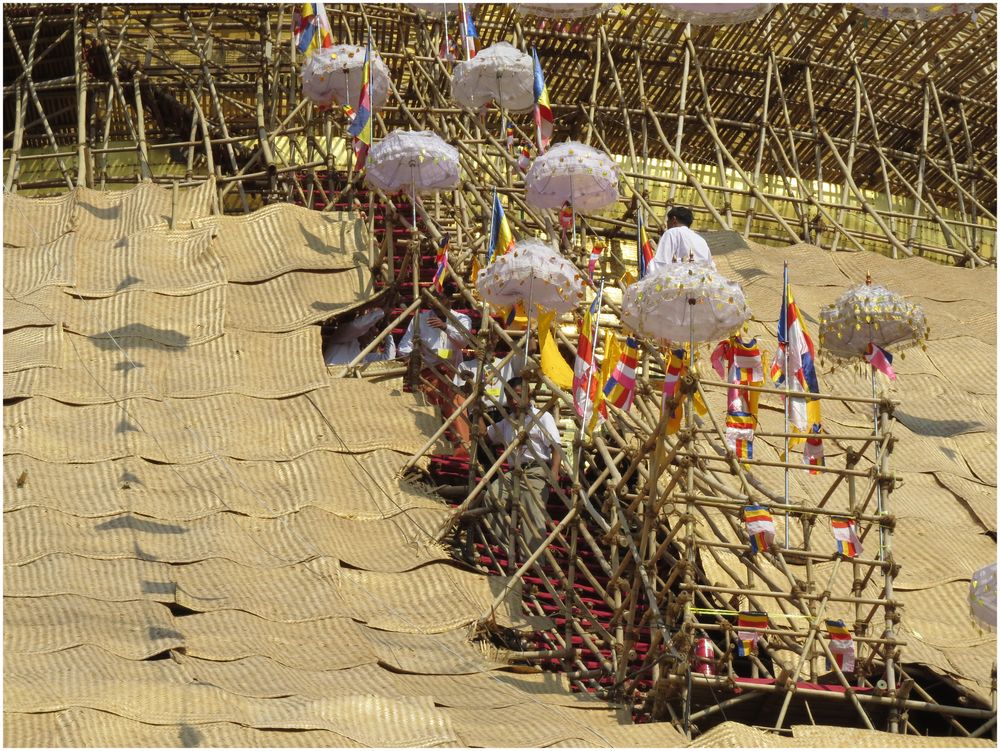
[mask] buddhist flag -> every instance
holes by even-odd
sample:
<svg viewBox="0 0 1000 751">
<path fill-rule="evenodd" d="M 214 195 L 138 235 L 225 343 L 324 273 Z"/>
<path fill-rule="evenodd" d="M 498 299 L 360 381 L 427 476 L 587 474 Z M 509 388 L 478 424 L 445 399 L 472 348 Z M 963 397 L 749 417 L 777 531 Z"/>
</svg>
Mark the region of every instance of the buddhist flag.
<svg viewBox="0 0 1000 751">
<path fill-rule="evenodd" d="M 538 139 L 539 153 L 543 153 L 550 143 L 552 136 L 554 120 L 545 83 L 544 76 L 535 48 L 531 48 L 534 66 L 534 95 L 535 99 L 534 116 Z"/>
<path fill-rule="evenodd" d="M 614 370 L 609 379 L 605 382 L 604 391 L 606 401 L 618 408 L 626 411 L 631 407 L 635 393 L 638 356 L 637 340 L 632 337 L 628 337 Z"/>
<path fill-rule="evenodd" d="M 679 381 L 687 371 L 686 354 L 685 349 L 676 349 L 668 352 L 666 356 L 666 367 L 661 404 L 661 411 L 668 409 L 668 402 L 678 395 Z M 667 420 L 665 428 L 665 434 L 674 434 L 679 430 L 684 413 L 684 403 L 683 399 L 678 399 Z M 694 393 L 693 400 L 696 413 L 703 415 L 707 413 L 707 408 L 699 393 Z"/>
<path fill-rule="evenodd" d="M 787 379 L 787 390 L 795 394 L 820 394 L 815 367 L 815 348 L 806 328 L 804 320 L 794 300 L 788 278 L 788 268 L 786 263 L 784 268 L 783 297 L 778 323 L 778 347 L 772 367 L 771 376 L 776 387 L 784 387 Z M 821 426 L 820 400 L 808 397 L 791 396 L 788 412 L 790 425 L 797 432 L 816 432 L 812 426 Z M 803 438 L 794 438 L 789 441 L 789 446 L 800 444 Z"/>
<path fill-rule="evenodd" d="M 580 327 L 579 337 L 576 358 L 574 366 L 573 393 L 574 403 L 578 416 L 589 418 L 595 405 L 598 386 L 598 375 L 596 371 L 594 357 L 594 329 L 599 313 L 600 294 L 599 294 L 588 308 Z"/>
<path fill-rule="evenodd" d="M 749 631 L 741 630 L 747 628 L 764 629 L 768 627 L 769 621 L 767 614 L 759 611 L 750 611 L 746 612 L 740 611 L 737 618 L 737 637 L 736 650 L 738 656 L 745 657 L 756 652 L 757 643 L 763 634 L 757 631 Z"/>
<path fill-rule="evenodd" d="M 297 51 L 301 54 L 308 56 L 318 49 L 333 47 L 332 32 L 327 14 L 322 1 L 313 3 L 303 3 L 294 15 L 293 20 L 293 32 Z"/>
<path fill-rule="evenodd" d="M 825 460 L 822 440 L 819 436 L 821 426 L 814 424 L 812 429 L 803 446 L 803 457 L 805 462 L 811 466 L 825 466 Z M 811 469 L 809 474 L 820 474 L 819 470 Z"/>
<path fill-rule="evenodd" d="M 513 148 L 515 140 L 515 131 L 513 126 L 510 122 L 505 120 L 506 145 L 509 152 Z"/>
<path fill-rule="evenodd" d="M 831 527 L 834 537 L 837 542 L 838 552 L 846 557 L 857 557 L 863 553 L 863 549 L 861 541 L 856 532 L 856 523 L 853 518 L 845 517 L 831 517 Z"/>
<path fill-rule="evenodd" d="M 655 253 L 654 249 L 648 237 L 640 208 L 637 214 L 637 238 L 638 260 L 638 273 L 639 279 L 643 278 L 647 271 L 649 263 L 653 260 Z"/>
<path fill-rule="evenodd" d="M 886 375 L 891 380 L 896 380 L 896 374 L 892 366 L 893 357 L 889 352 L 871 342 L 870 342 L 864 356 L 865 360 L 872 365 L 872 367 Z"/>
<path fill-rule="evenodd" d="M 830 650 L 842 672 L 853 672 L 855 667 L 856 654 L 853 640 L 850 633 L 846 627 L 843 620 L 829 620 L 825 620 L 830 643 Z"/>
<path fill-rule="evenodd" d="M 613 331 L 606 329 L 604 343 L 604 353 L 601 365 L 595 397 L 595 404 L 594 411 L 586 427 L 586 434 L 591 435 L 594 429 L 603 423 L 608 417 L 607 401 L 605 396 L 604 387 L 608 382 L 611 376 L 613 365 L 617 363 L 620 355 L 620 347 Z"/>
<path fill-rule="evenodd" d="M 748 413 L 756 417 L 758 412 L 758 393 L 738 386 L 761 386 L 764 382 L 764 372 L 761 355 L 756 339 L 752 338 L 747 342 L 735 335 L 727 340 L 719 343 L 711 356 L 711 363 L 720 378 L 731 384 L 727 397 L 727 411 L 735 413 L 741 412 Z"/>
<path fill-rule="evenodd" d="M 756 419 L 748 413 L 738 412 L 729 412 L 726 418 L 725 442 L 728 449 L 733 452 L 738 460 L 745 461 L 753 459 L 753 451 L 754 431 L 756 423 Z"/>
<path fill-rule="evenodd" d="M 494 190 L 491 222 L 486 264 L 488 265 L 493 261 L 495 254 L 504 255 L 514 246 L 514 240 L 496 189 Z"/>
<path fill-rule="evenodd" d="M 752 553 L 765 552 L 772 546 L 775 535 L 775 527 L 773 518 L 766 507 L 755 505 L 749 505 L 743 508 L 747 532 Z"/>
<path fill-rule="evenodd" d="M 477 31 L 470 12 L 466 7 L 464 3 L 460 3 L 462 16 L 463 38 L 463 45 L 465 49 L 466 60 L 472 59 L 476 54 L 476 41 L 478 37 Z"/>
<path fill-rule="evenodd" d="M 363 169 L 372 143 L 372 111 L 370 86 L 371 82 L 371 42 L 370 37 L 367 42 L 363 70 L 362 83 L 357 110 L 355 116 L 348 129 L 348 133 L 353 136 L 353 145 L 357 161 L 356 167 L 359 171 Z"/>
<path fill-rule="evenodd" d="M 438 293 L 442 293 L 444 277 L 447 273 L 448 257 L 448 251 L 450 239 L 450 235 L 446 234 L 441 239 L 438 252 L 436 256 L 436 270 L 432 282 L 434 287 Z"/>
<path fill-rule="evenodd" d="M 541 370 L 546 376 L 562 389 L 568 390 L 572 388 L 574 372 L 562 355 L 552 333 L 552 327 L 555 316 L 555 311 L 539 309 L 540 313 L 537 320 Z"/>
</svg>

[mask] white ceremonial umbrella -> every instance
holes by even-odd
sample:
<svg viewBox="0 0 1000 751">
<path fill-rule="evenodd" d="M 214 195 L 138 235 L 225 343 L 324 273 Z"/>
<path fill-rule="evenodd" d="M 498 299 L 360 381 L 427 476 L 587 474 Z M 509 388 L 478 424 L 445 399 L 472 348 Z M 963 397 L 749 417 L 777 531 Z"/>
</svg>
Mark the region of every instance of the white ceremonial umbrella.
<svg viewBox="0 0 1000 751">
<path fill-rule="evenodd" d="M 317 50 L 304 61 L 302 69 L 302 94 L 317 105 L 327 107 L 335 104 L 357 107 L 362 84 L 365 53 L 365 46 L 342 44 Z M 372 89 L 371 98 L 374 107 L 381 108 L 387 100 L 389 91 L 389 71 L 381 58 L 373 49 L 371 64 Z"/>
<path fill-rule="evenodd" d="M 475 110 L 495 99 L 501 111 L 521 112 L 530 110 L 534 106 L 533 75 L 533 62 L 531 57 L 506 42 L 499 42 L 481 50 L 470 60 L 459 63 L 454 70 L 452 86 L 453 95 L 460 104 Z"/>
<path fill-rule="evenodd" d="M 862 360 L 870 363 L 872 400 L 876 399 L 875 350 L 869 351 L 872 344 L 885 350 L 891 346 L 896 351 L 924 342 L 929 331 L 922 308 L 907 302 L 898 294 L 880 285 L 873 285 L 869 274 L 865 283 L 851 288 L 833 303 L 820 309 L 819 342 L 823 352 L 840 361 Z M 873 432 L 879 436 L 879 409 L 876 403 L 873 407 Z M 877 512 L 883 514 L 883 500 L 881 484 L 876 485 Z M 879 526 L 879 560 L 884 556 L 884 529 Z M 880 452 L 876 443 L 876 461 Z"/>
<path fill-rule="evenodd" d="M 819 342 L 824 352 L 839 360 L 853 360 L 864 357 L 871 343 L 885 349 L 891 347 L 896 350 L 923 343 L 929 331 L 922 308 L 907 302 L 902 296 L 880 285 L 872 285 L 869 277 L 866 283 L 851 288 L 833 303 L 820 309 Z"/>
<path fill-rule="evenodd" d="M 597 15 L 614 6 L 614 3 L 517 3 L 513 6 L 520 15 L 540 17 L 554 19 L 564 19 L 579 18 Z"/>
<path fill-rule="evenodd" d="M 561 314 L 574 309 L 584 297 L 583 278 L 578 268 L 547 243 L 534 238 L 519 240 L 506 254 L 499 257 L 479 272 L 475 284 L 483 300 L 499 306 L 508 306 L 520 303 L 525 305 L 529 315 L 531 306 L 538 305 Z"/>
<path fill-rule="evenodd" d="M 622 322 L 625 326 L 652 338 L 673 343 L 689 342 L 693 348 L 694 343 L 715 341 L 727 338 L 752 315 L 741 287 L 705 265 L 685 262 L 667 265 L 625 288 L 622 305 Z"/>
<path fill-rule="evenodd" d="M 997 626 L 997 601 L 996 578 L 997 563 L 992 563 L 978 570 L 972 575 L 968 599 L 973 617 L 988 628 L 994 630 Z"/>
<path fill-rule="evenodd" d="M 367 159 L 366 182 L 370 185 L 390 193 L 406 189 L 410 191 L 413 210 L 412 225 L 416 230 L 416 193 L 452 189 L 459 185 L 460 167 L 457 149 L 444 141 L 433 132 L 394 130 L 372 147 Z"/>
<path fill-rule="evenodd" d="M 680 23 L 689 23 L 693 25 L 724 25 L 744 23 L 761 17 L 773 8 L 774 3 L 738 3 L 657 3 L 652 6 L 661 14 Z"/>
<path fill-rule="evenodd" d="M 619 169 L 612 159 L 603 152 L 575 141 L 568 141 L 555 145 L 535 159 L 525 177 L 527 203 L 537 208 L 548 209 L 558 209 L 568 202 L 573 209 L 573 239 L 575 243 L 575 213 L 597 211 L 612 205 L 618 198 Z"/>
<path fill-rule="evenodd" d="M 917 20 L 924 21 L 944 16 L 974 13 L 979 4 L 959 3 L 930 3 L 908 4 L 892 4 L 857 3 L 850 5 L 866 16 L 887 20 Z"/>
</svg>

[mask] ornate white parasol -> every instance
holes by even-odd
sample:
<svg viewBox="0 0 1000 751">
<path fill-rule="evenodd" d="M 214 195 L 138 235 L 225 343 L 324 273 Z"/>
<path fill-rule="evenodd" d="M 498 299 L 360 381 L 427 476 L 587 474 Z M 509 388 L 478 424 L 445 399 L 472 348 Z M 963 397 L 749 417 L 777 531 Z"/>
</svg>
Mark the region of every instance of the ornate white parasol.
<svg viewBox="0 0 1000 751">
<path fill-rule="evenodd" d="M 477 109 L 495 100 L 500 110 L 519 112 L 531 110 L 534 103 L 532 58 L 506 42 L 498 42 L 478 52 L 474 58 L 458 64 L 454 70 L 452 88 L 453 95 L 459 103 L 472 109 Z"/>
<path fill-rule="evenodd" d="M 532 206 L 545 209 L 558 209 L 568 203 L 572 210 L 573 238 L 575 243 L 575 213 L 597 211 L 612 205 L 617 200 L 619 171 L 617 166 L 607 154 L 591 147 L 574 141 L 569 141 L 552 146 L 548 151 L 536 158 L 525 176 L 526 200 Z"/>
<path fill-rule="evenodd" d="M 433 132 L 394 130 L 372 147 L 367 159 L 366 183 L 390 193 L 409 188 L 413 208 L 412 225 L 416 229 L 416 193 L 452 189 L 459 184 L 460 169 L 457 149 L 444 141 Z"/>
<path fill-rule="evenodd" d="M 561 314 L 574 309 L 583 298 L 583 278 L 576 266 L 569 261 L 549 245 L 535 238 L 528 238 L 517 242 L 510 250 L 478 273 L 476 285 L 481 297 L 489 303 L 501 306 L 524 304 L 529 314 L 532 304 Z"/>
<path fill-rule="evenodd" d="M 366 47 L 354 45 L 341 44 L 318 50 L 306 59 L 302 68 L 302 87 L 303 95 L 319 106 L 328 107 L 335 104 L 356 107 L 363 81 L 363 70 Z M 372 87 L 371 95 L 373 104 L 376 108 L 381 108 L 387 100 L 389 91 L 389 70 L 377 53 L 373 51 L 371 65 Z"/>
<path fill-rule="evenodd" d="M 869 277 L 866 283 L 851 288 L 833 303 L 820 309 L 819 342 L 825 353 L 838 360 L 854 360 L 867 357 L 871 343 L 883 349 L 891 348 L 897 350 L 923 343 L 929 331 L 922 308 L 907 302 L 898 294 L 880 285 L 872 285 Z"/>
<path fill-rule="evenodd" d="M 653 6 L 660 14 L 680 23 L 689 23 L 693 25 L 725 25 L 743 23 L 754 20 L 766 14 L 773 7 L 775 3 L 657 3 Z"/>
<path fill-rule="evenodd" d="M 683 342 L 698 343 L 726 339 L 752 315 L 741 287 L 707 266 L 690 263 L 676 263 L 650 274 L 625 289 L 622 306 L 622 324 L 652 338 L 673 343 Z"/>
</svg>

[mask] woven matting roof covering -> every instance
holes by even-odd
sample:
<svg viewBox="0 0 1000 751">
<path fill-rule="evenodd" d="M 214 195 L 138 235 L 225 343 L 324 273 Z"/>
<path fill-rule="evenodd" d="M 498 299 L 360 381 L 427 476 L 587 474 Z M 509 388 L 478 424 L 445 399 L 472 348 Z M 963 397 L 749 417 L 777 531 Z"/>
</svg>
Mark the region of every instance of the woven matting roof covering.
<svg viewBox="0 0 1000 751">
<path fill-rule="evenodd" d="M 367 231 L 355 218 L 277 205 L 239 221 L 214 217 L 196 190 L 183 195 L 193 208 L 182 225 L 171 231 L 152 207 L 170 192 L 144 184 L 125 194 L 104 195 L 81 191 L 60 201 L 5 201 L 5 271 L 9 301 L 34 315 L 5 317 L 4 512 L 5 746 L 294 746 L 675 745 L 683 738 L 665 724 L 654 729 L 620 726 L 609 705 L 572 694 L 561 675 L 505 672 L 503 661 L 471 643 L 469 628 L 489 607 L 505 581 L 456 565 L 429 535 L 448 513 L 439 501 L 395 477 L 406 456 L 418 449 L 435 429 L 432 410 L 395 388 L 326 374 L 315 318 L 288 316 L 277 304 L 256 309 L 253 328 L 230 328 L 234 288 L 281 284 L 289 297 L 331 310 L 368 298 L 370 280 L 352 258 Z M 527 628 L 516 587 L 495 614 L 499 624 Z M 67 233 L 36 237 L 62 220 Z M 117 206 L 116 211 L 90 213 L 93 205 Z M 309 251 L 309 238 L 317 238 L 324 252 Z"/>
</svg>

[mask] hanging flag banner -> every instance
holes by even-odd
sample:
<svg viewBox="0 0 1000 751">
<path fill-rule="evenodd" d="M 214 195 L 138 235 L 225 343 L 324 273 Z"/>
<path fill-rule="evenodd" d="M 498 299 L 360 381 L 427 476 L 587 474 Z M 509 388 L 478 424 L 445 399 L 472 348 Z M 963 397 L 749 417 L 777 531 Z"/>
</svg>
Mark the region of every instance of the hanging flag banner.
<svg viewBox="0 0 1000 751">
<path fill-rule="evenodd" d="M 775 386 L 791 392 L 787 409 L 790 426 L 795 432 L 809 432 L 818 434 L 822 425 L 820 400 L 799 394 L 820 394 L 815 365 L 815 348 L 806 328 L 804 320 L 795 302 L 789 282 L 787 263 L 784 269 L 783 296 L 778 325 L 778 348 L 772 366 L 771 377 Z M 789 440 L 788 444 L 790 448 L 802 442 L 803 438 L 796 437 Z M 822 454 L 821 441 L 813 450 Z"/>
<path fill-rule="evenodd" d="M 661 403 L 661 411 L 665 411 L 669 408 L 667 403 L 678 395 L 679 382 L 688 370 L 686 349 L 673 349 L 664 354 L 666 364 Z M 679 431 L 684 414 L 684 399 L 677 399 L 677 403 L 670 411 L 665 428 L 665 434 L 670 435 Z M 707 408 L 700 394 L 696 392 L 693 396 L 695 411 L 699 414 L 703 415 L 707 413 Z"/>
<path fill-rule="evenodd" d="M 897 376 L 892 366 L 893 357 L 890 353 L 872 342 L 869 342 L 864 358 L 873 367 L 884 374 L 891 380 L 896 380 Z"/>
<path fill-rule="evenodd" d="M 825 466 L 825 460 L 822 441 L 820 437 L 820 426 L 814 424 L 803 448 L 803 457 L 805 462 L 811 466 Z M 809 474 L 820 474 L 819 470 L 812 469 Z"/>
<path fill-rule="evenodd" d="M 843 517 L 831 517 L 831 528 L 837 544 L 838 552 L 846 557 L 857 557 L 863 553 L 862 543 L 856 532 L 856 523 L 853 518 Z"/>
<path fill-rule="evenodd" d="M 441 239 L 438 252 L 436 256 L 436 270 L 432 282 L 435 289 L 439 294 L 443 292 L 443 286 L 444 278 L 447 272 L 448 258 L 448 252 L 450 240 L 450 234 L 445 234 Z"/>
<path fill-rule="evenodd" d="M 470 60 L 476 56 L 476 47 L 478 35 L 471 13 L 465 6 L 464 3 L 460 3 L 461 20 L 463 35 L 463 44 L 465 51 L 466 60 Z"/>
<path fill-rule="evenodd" d="M 371 41 L 369 37 L 366 46 L 366 50 L 363 68 L 362 85 L 357 109 L 348 129 L 348 133 L 353 137 L 353 146 L 357 161 L 356 170 L 363 170 L 366 163 L 367 156 L 372 144 L 372 120 L 373 116 L 371 98 Z"/>
<path fill-rule="evenodd" d="M 853 672 L 855 667 L 856 654 L 853 640 L 850 633 L 846 627 L 843 620 L 829 620 L 825 621 L 830 642 L 830 650 L 842 672 Z"/>
<path fill-rule="evenodd" d="M 605 383 L 604 392 L 607 402 L 624 411 L 628 411 L 632 404 L 634 397 L 636 385 L 636 374 L 638 362 L 638 343 L 636 339 L 630 336 L 626 340 L 625 346 L 610 377 Z"/>
<path fill-rule="evenodd" d="M 764 635 L 757 631 L 746 631 L 741 629 L 752 628 L 763 629 L 769 627 L 769 620 L 767 614 L 759 611 L 740 611 L 737 618 L 737 635 L 736 652 L 738 656 L 745 657 L 757 652 L 757 643 Z"/>
<path fill-rule="evenodd" d="M 308 56 L 319 49 L 333 47 L 332 32 L 328 17 L 322 2 L 302 3 L 293 15 L 293 33 L 296 49 L 299 53 Z"/>
<path fill-rule="evenodd" d="M 551 141 L 554 123 L 554 119 L 551 107 L 542 69 L 535 48 L 532 48 L 532 53 L 534 68 L 534 95 L 535 99 L 534 116 L 538 139 L 539 153 L 543 153 Z"/>
<path fill-rule="evenodd" d="M 514 241 L 510 227 L 496 189 L 494 189 L 492 208 L 492 213 L 486 263 L 488 265 L 493 261 L 496 254 L 504 255 L 513 247 Z"/>
<path fill-rule="evenodd" d="M 748 413 L 736 412 L 729 412 L 726 417 L 726 423 L 725 440 L 727 448 L 734 453 L 739 461 L 753 460 L 753 450 L 754 432 L 756 421 L 754 417 Z"/>
<path fill-rule="evenodd" d="M 775 536 L 775 524 L 772 516 L 767 508 L 759 505 L 749 505 L 744 507 L 743 512 L 752 555 L 761 552 L 765 552 L 772 546 Z"/>
</svg>

